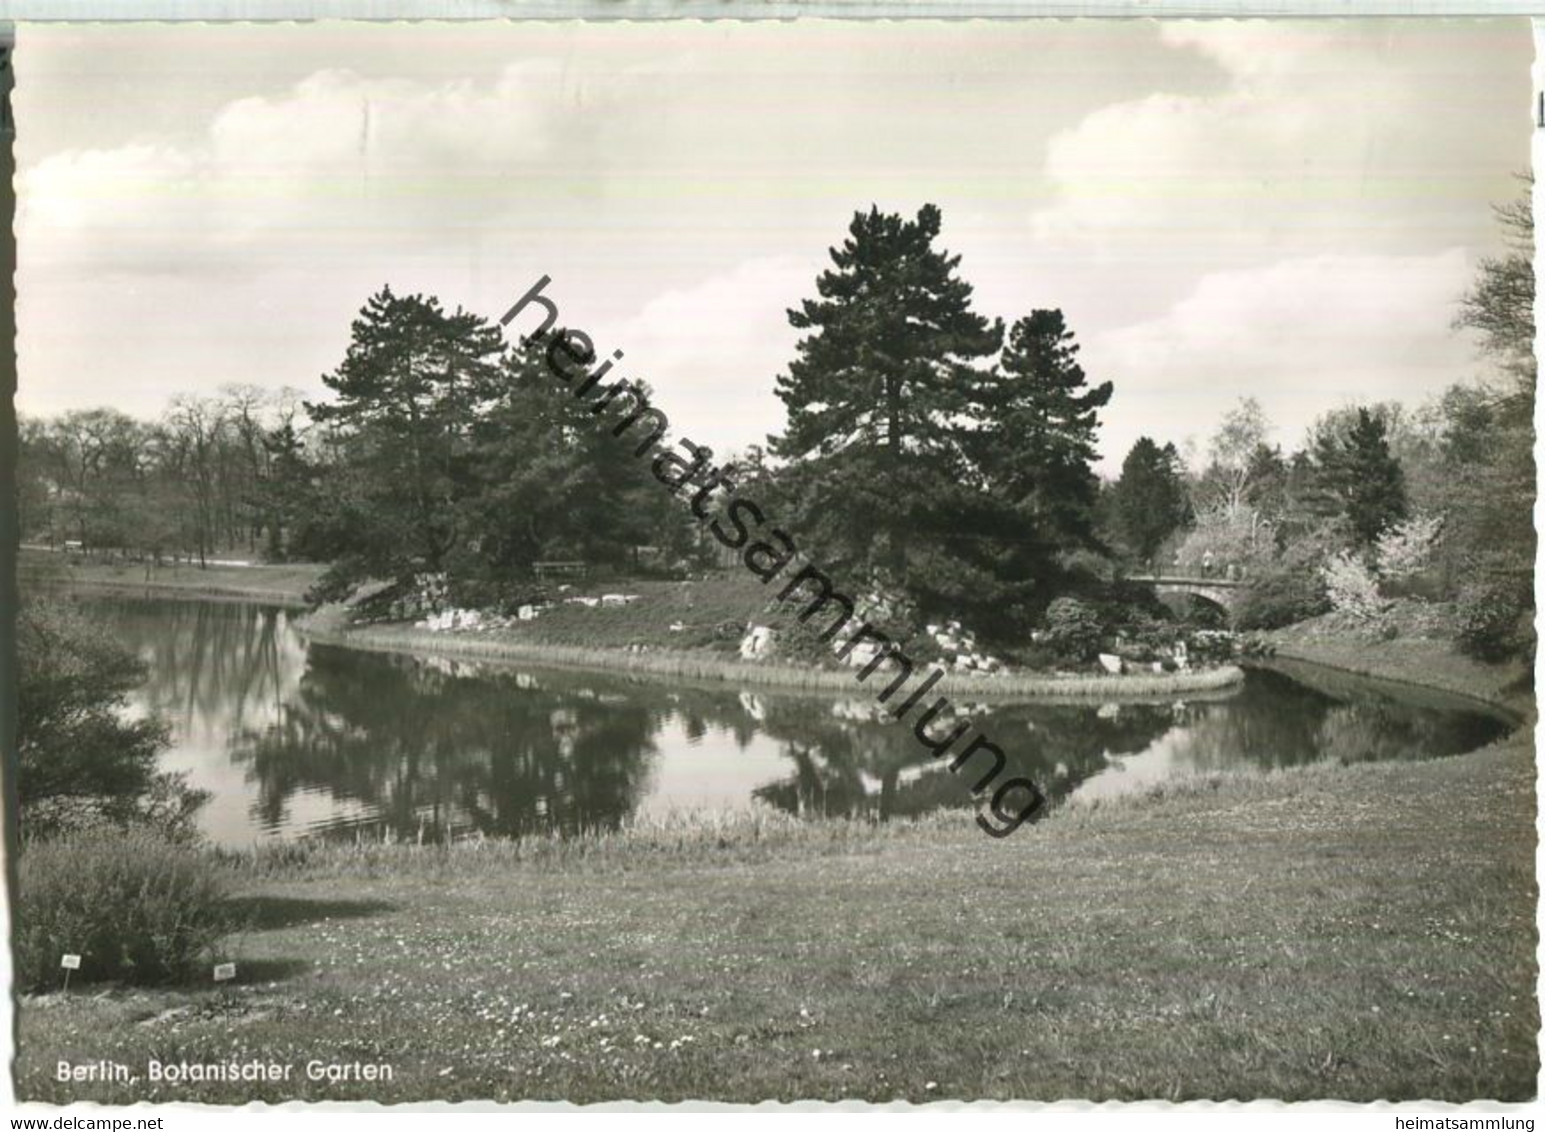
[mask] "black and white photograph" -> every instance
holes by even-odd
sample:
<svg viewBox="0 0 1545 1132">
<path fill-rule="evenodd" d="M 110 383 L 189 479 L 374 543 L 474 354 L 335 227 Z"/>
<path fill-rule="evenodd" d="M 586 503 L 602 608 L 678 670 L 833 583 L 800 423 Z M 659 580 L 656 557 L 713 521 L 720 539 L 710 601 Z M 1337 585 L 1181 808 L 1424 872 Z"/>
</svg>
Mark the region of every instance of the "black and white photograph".
<svg viewBox="0 0 1545 1132">
<path fill-rule="evenodd" d="M 31 1108 L 279 1104 L 904 1102 L 1447 1102 L 1527 1132 L 1540 1069 L 1535 711 L 1535 289 L 1531 144 L 1545 119 L 1528 19 L 807 19 L 17 23 L 9 60 L 15 251 L 14 544 L 14 734 L 6 763 L 13 1099 Z"/>
</svg>

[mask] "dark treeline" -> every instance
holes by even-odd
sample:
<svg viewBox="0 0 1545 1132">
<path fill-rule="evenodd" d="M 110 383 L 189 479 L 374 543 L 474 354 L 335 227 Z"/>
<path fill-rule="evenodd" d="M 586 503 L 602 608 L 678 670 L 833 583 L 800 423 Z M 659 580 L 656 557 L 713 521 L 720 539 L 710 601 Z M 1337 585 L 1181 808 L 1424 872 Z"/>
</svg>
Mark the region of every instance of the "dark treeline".
<svg viewBox="0 0 1545 1132">
<path fill-rule="evenodd" d="M 1163 438 L 1143 437 L 1126 456 L 1119 479 L 1103 484 L 1095 473 L 1100 416 L 1115 388 L 1084 374 L 1075 337 L 1060 309 L 1034 308 L 1008 325 L 977 314 L 957 257 L 937 246 L 943 218 L 931 204 L 911 219 L 873 209 L 857 213 L 809 297 L 787 315 L 802 337 L 775 387 L 787 413 L 785 429 L 719 469 L 852 593 L 879 594 L 902 639 L 924 621 L 958 618 L 997 642 L 1021 641 L 1037 626 L 1085 623 L 1068 598 L 1107 608 L 1141 604 L 1121 577 L 1150 571 L 1217 572 L 1248 582 L 1245 624 L 1282 625 L 1367 596 L 1457 603 L 1497 656 L 1527 647 L 1519 616 L 1531 608 L 1534 380 L 1530 212 L 1524 203 L 1498 210 L 1511 242 L 1507 255 L 1484 263 L 1457 321 L 1477 332 L 1490 365 L 1487 380 L 1459 383 L 1419 410 L 1387 402 L 1328 411 L 1295 449 L 1273 444 L 1261 406 L 1246 398 L 1223 419 L 1199 461 Z M 454 600 L 479 605 L 527 599 L 538 561 L 574 560 L 600 571 L 696 568 L 728 559 L 687 505 L 694 491 L 671 491 L 609 426 L 604 400 L 577 399 L 553 377 L 544 348 L 508 342 L 489 319 L 385 287 L 362 308 L 342 362 L 322 379 L 332 396 L 315 404 L 235 386 L 212 398 L 181 398 L 154 424 L 103 409 L 23 422 L 20 496 L 24 538 L 158 558 L 171 553 L 203 560 L 220 549 L 333 563 L 332 593 L 361 581 L 445 574 Z"/>
<path fill-rule="evenodd" d="M 535 562 L 577 559 L 591 567 L 698 566 L 720 559 L 720 550 L 686 506 L 691 490 L 674 495 L 598 419 L 601 408 L 574 398 L 554 381 L 543 350 L 506 342 L 489 321 L 421 295 L 398 296 L 388 288 L 371 297 L 355 322 L 345 358 L 323 380 L 333 396 L 316 404 L 267 403 L 244 389 L 211 399 L 179 399 L 161 423 L 139 424 L 106 410 L 27 424 L 24 520 L 29 538 L 156 556 L 176 552 L 206 559 L 216 549 L 239 546 L 265 555 L 330 561 L 336 590 L 363 579 L 445 573 L 458 600 L 503 599 L 529 583 Z M 873 210 L 855 215 L 847 239 L 792 322 L 810 331 L 777 388 L 790 413 L 786 432 L 734 463 L 737 480 L 853 586 L 905 597 L 923 615 L 997 614 L 996 625 L 1022 626 L 1080 574 L 1079 555 L 1102 553 L 1094 528 L 1097 411 L 1110 400 L 1112 386 L 1087 382 L 1060 310 L 1036 309 L 1007 328 L 975 313 L 956 258 L 935 247 L 942 217 L 929 205 L 913 221 Z"/>
<path fill-rule="evenodd" d="M 19 502 L 24 540 L 59 547 L 78 544 L 83 553 L 159 560 L 174 556 L 202 562 L 219 553 L 239 552 L 268 560 L 335 561 L 340 580 L 448 572 L 464 587 L 486 578 L 523 579 L 538 559 L 574 559 L 624 568 L 638 564 L 642 553 L 678 561 L 698 551 L 691 525 L 651 479 L 619 454 L 583 407 L 555 395 L 538 356 L 504 348 L 486 322 L 460 312 L 445 314 L 434 298 L 394 296 L 388 288 L 372 298 L 355 326 L 355 340 L 339 369 L 323 378 L 337 398 L 322 404 L 304 403 L 291 390 L 275 394 L 233 386 L 210 398 L 179 397 L 159 422 L 140 422 L 109 408 L 22 421 Z"/>
<path fill-rule="evenodd" d="M 294 390 L 269 391 L 247 386 L 228 386 L 216 397 L 178 397 L 158 422 L 140 422 L 110 407 L 65 413 L 53 419 L 22 418 L 19 427 L 18 503 L 23 540 L 58 546 L 78 542 L 86 553 L 120 553 L 157 559 L 174 555 L 202 561 L 219 551 L 264 552 L 279 559 L 296 537 L 313 484 L 301 437 L 304 419 Z"/>
<path fill-rule="evenodd" d="M 935 247 L 942 218 L 929 205 L 913 221 L 873 210 L 857 213 L 812 298 L 788 316 L 806 335 L 776 389 L 788 408 L 788 427 L 769 444 L 717 469 L 766 514 L 768 534 L 783 529 L 858 592 L 880 592 L 921 616 L 996 614 L 999 626 L 1024 627 L 1056 594 L 1078 581 L 1077 555 L 1102 552 L 1095 534 L 1097 412 L 1113 394 L 1110 383 L 1090 384 L 1076 360 L 1078 348 L 1059 310 L 1034 310 L 1008 328 L 975 314 L 955 257 Z M 534 563 L 557 559 L 628 570 L 651 562 L 690 567 L 721 559 L 722 549 L 687 504 L 714 479 L 712 452 L 698 446 L 695 478 L 681 476 L 671 457 L 632 458 L 636 437 L 617 439 L 614 418 L 626 412 L 602 384 L 577 399 L 552 374 L 549 342 L 508 344 L 488 321 L 419 296 L 399 297 L 384 289 L 362 311 L 343 363 L 324 379 L 335 399 L 311 407 L 329 475 L 325 542 L 339 582 L 445 572 L 462 599 L 505 600 L 528 593 Z M 736 508 L 726 492 L 710 506 Z"/>
</svg>

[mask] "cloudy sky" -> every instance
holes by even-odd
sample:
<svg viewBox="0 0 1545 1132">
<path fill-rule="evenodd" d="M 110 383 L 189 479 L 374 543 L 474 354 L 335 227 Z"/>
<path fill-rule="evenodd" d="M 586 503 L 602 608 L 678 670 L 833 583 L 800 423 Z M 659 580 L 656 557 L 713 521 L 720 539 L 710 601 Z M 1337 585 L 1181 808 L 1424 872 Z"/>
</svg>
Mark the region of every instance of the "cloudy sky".
<svg viewBox="0 0 1545 1132">
<path fill-rule="evenodd" d="M 807 295 L 856 208 L 907 212 L 934 201 L 982 312 L 1011 320 L 1041 306 L 1064 309 L 1091 377 L 1116 383 L 1101 443 L 1111 471 L 1137 435 L 1202 440 L 1237 396 L 1258 396 L 1289 447 L 1318 413 L 1356 398 L 1413 400 L 1478 372 L 1471 344 L 1449 326 L 1478 258 L 1499 251 L 1489 203 L 1514 196 L 1529 161 L 1531 36 L 1527 21 L 1358 21 L 1315 23 L 1038 22 L 183 26 L 22 26 L 17 49 L 20 410 L 34 415 L 106 403 L 149 418 L 173 395 L 242 382 L 322 392 L 320 376 L 341 360 L 352 316 L 383 283 L 496 317 L 543 273 L 566 321 L 628 357 L 617 372 L 648 379 L 680 430 L 722 452 L 762 440 L 783 423 L 771 382 L 792 355 L 785 309 Z"/>
</svg>

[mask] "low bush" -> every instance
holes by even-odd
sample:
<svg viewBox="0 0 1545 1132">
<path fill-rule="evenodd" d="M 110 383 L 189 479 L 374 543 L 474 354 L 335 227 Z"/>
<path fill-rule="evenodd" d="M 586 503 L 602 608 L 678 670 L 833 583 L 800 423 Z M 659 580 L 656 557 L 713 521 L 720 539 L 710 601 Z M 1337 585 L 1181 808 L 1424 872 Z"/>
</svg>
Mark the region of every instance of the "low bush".
<svg viewBox="0 0 1545 1132">
<path fill-rule="evenodd" d="M 1193 664 L 1217 664 L 1227 662 L 1235 656 L 1239 639 L 1233 632 L 1225 630 L 1197 630 L 1188 636 L 1188 657 Z"/>
<path fill-rule="evenodd" d="M 1042 639 L 1044 643 L 1061 655 L 1075 661 L 1088 661 L 1093 659 L 1100 649 L 1103 627 L 1098 614 L 1087 604 L 1075 598 L 1060 597 L 1050 603 L 1044 616 L 1045 633 Z"/>
<path fill-rule="evenodd" d="M 1125 659 L 1138 663 L 1147 664 L 1172 658 L 1176 644 L 1187 636 L 1185 627 L 1175 622 L 1159 620 L 1143 612 L 1128 615 L 1124 622 L 1118 622 L 1111 651 Z"/>
<path fill-rule="evenodd" d="M 1389 608 L 1391 602 L 1379 594 L 1377 577 L 1363 558 L 1349 551 L 1343 551 L 1329 557 L 1319 572 L 1329 601 L 1336 612 L 1359 622 L 1372 625 L 1378 623 Z"/>
<path fill-rule="evenodd" d="M 1259 630 L 1279 628 L 1326 613 L 1331 607 L 1323 581 L 1318 572 L 1295 568 L 1270 571 L 1255 578 L 1244 592 L 1235 612 L 1235 624 L 1243 630 Z"/>
<path fill-rule="evenodd" d="M 1532 642 L 1528 619 L 1532 610 L 1528 601 L 1504 586 L 1488 583 L 1466 587 L 1459 596 L 1456 608 L 1456 641 L 1461 651 L 1474 658 L 1487 661 L 1499 661 L 1514 656 L 1527 654 Z"/>
<path fill-rule="evenodd" d="M 1051 672 L 1060 668 L 1064 662 L 1062 656 L 1043 641 L 1038 643 L 1027 643 L 1011 648 L 1003 650 L 1003 657 L 1011 667 L 1028 672 Z"/>
<path fill-rule="evenodd" d="M 148 985 L 186 979 L 215 958 L 216 944 L 232 928 L 223 879 L 216 865 L 198 851 L 153 832 L 98 829 L 25 846 L 19 856 L 13 934 L 16 983 L 25 992 L 59 987 L 63 954 L 80 954 L 83 963 L 74 977 L 78 981 L 117 980 Z"/>
</svg>

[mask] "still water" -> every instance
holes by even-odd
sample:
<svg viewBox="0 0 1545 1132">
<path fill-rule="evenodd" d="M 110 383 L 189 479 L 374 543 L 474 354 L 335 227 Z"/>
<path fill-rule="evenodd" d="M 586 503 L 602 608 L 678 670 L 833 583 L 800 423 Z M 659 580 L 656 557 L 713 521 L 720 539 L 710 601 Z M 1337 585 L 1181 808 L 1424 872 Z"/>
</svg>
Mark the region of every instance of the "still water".
<svg viewBox="0 0 1545 1132">
<path fill-rule="evenodd" d="M 162 713 L 173 725 L 173 744 L 163 763 L 212 795 L 200 818 L 212 840 L 233 847 L 273 838 L 393 834 L 406 839 L 615 826 L 629 815 L 771 806 L 799 814 L 883 813 L 906 815 L 969 803 L 967 787 L 912 738 L 910 726 L 881 723 L 870 694 L 808 696 L 638 681 L 612 676 L 531 670 L 361 652 L 304 642 L 285 610 L 240 603 L 90 598 L 89 606 L 150 668 L 133 706 Z M 975 705 L 977 727 L 1011 753 L 1011 773 L 1032 777 L 1053 800 L 1144 788 L 1169 776 L 1236 767 L 1278 767 L 1320 760 L 1413 759 L 1460 753 L 1505 733 L 1507 722 L 1448 702 L 1307 668 L 1300 671 L 1253 669 L 1240 689 L 1162 703 Z"/>
</svg>

